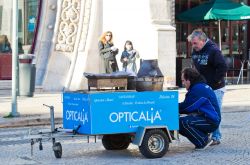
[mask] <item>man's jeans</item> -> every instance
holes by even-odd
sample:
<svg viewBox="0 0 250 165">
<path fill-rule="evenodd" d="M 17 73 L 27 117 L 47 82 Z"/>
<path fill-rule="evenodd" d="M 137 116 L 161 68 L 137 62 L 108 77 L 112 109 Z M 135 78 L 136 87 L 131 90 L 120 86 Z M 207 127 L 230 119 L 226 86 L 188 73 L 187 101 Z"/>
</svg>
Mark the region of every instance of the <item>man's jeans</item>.
<svg viewBox="0 0 250 165">
<path fill-rule="evenodd" d="M 205 146 L 207 144 L 209 136 L 208 133 L 210 133 L 214 131 L 216 127 L 207 121 L 204 117 L 188 115 L 189 116 L 181 117 L 180 116 L 179 123 L 179 133 L 184 136 L 188 138 L 197 148 L 201 148 Z"/>
<path fill-rule="evenodd" d="M 214 90 L 215 94 L 217 98 L 218 103 L 220 111 L 221 113 L 222 106 L 222 102 L 224 94 L 224 91 L 226 90 L 222 89 L 217 89 L 219 90 Z M 212 139 L 215 140 L 220 141 L 221 137 L 220 128 L 219 129 L 220 125 L 213 133 L 212 135 Z"/>
</svg>

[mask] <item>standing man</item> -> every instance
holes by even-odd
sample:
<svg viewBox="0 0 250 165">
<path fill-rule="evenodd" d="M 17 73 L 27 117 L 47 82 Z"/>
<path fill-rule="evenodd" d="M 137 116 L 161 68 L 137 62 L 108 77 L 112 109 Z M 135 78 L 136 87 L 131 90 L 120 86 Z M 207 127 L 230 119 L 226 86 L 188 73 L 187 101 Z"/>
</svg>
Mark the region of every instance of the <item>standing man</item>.
<svg viewBox="0 0 250 165">
<path fill-rule="evenodd" d="M 205 33 L 200 29 L 195 29 L 188 37 L 188 41 L 191 43 L 193 51 L 192 52 L 192 60 L 194 64 L 196 69 L 198 70 L 200 74 L 204 76 L 206 80 L 208 85 L 213 89 L 217 98 L 220 110 L 221 110 L 222 106 L 222 102 L 225 90 L 225 82 L 224 77 L 227 71 L 227 65 L 221 52 L 217 45 L 207 37 Z M 213 142 L 211 145 L 216 145 L 220 144 L 221 134 L 219 128 L 213 132 L 212 138 Z"/>
</svg>

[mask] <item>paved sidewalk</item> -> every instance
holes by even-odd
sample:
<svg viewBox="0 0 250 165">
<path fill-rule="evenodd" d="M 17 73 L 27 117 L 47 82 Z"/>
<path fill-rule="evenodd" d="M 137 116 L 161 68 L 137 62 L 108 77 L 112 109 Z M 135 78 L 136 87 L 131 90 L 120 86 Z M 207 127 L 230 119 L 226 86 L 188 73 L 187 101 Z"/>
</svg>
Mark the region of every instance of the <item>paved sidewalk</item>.
<svg viewBox="0 0 250 165">
<path fill-rule="evenodd" d="M 8 96 L 0 97 L 0 128 L 9 127 L 34 126 L 35 125 L 48 125 L 50 122 L 50 111 L 48 107 L 43 106 L 43 104 L 46 104 L 54 107 L 55 122 L 59 124 L 62 123 L 62 97 L 61 93 L 41 93 L 37 94 L 35 93 L 33 97 L 18 97 L 17 100 L 17 110 L 20 114 L 20 117 L 10 118 L 4 118 L 4 116 L 7 116 L 11 111 L 11 96 Z"/>
<path fill-rule="evenodd" d="M 55 122 L 58 124 L 62 123 L 62 97 L 61 93 L 35 93 L 33 97 L 18 97 L 17 102 L 17 110 L 20 114 L 20 117 L 12 118 L 3 118 L 11 112 L 11 96 L 7 95 L 6 96 L 0 95 L 0 128 L 13 127 L 31 126 L 38 125 L 46 125 L 50 124 L 50 118 L 49 114 L 50 114 L 49 108 L 43 106 L 43 104 L 52 105 L 54 106 L 55 116 Z M 250 85 L 231 85 L 226 87 L 227 91 L 224 98 L 223 105 L 223 112 L 243 112 L 250 111 Z M 179 91 L 179 101 L 182 101 L 184 99 L 186 90 L 182 88 Z"/>
</svg>

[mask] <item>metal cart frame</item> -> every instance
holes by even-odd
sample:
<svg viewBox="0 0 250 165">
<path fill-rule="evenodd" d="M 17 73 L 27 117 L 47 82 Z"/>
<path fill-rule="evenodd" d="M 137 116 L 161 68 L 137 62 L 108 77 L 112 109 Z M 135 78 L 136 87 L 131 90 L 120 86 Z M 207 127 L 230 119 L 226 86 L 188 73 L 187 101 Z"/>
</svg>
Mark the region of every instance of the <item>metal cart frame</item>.
<svg viewBox="0 0 250 165">
<path fill-rule="evenodd" d="M 43 146 L 42 141 L 45 139 L 52 140 L 52 147 L 54 154 L 56 158 L 62 158 L 62 146 L 60 142 L 56 141 L 56 138 L 63 137 L 87 137 L 89 144 L 89 137 L 94 137 L 96 143 L 97 136 L 101 136 L 103 145 L 106 150 L 118 150 L 127 149 L 130 143 L 132 143 L 139 146 L 139 149 L 142 155 L 143 155 L 147 158 L 159 158 L 165 155 L 169 147 L 169 143 L 174 140 L 179 139 L 177 131 L 169 131 L 167 126 L 160 125 L 158 126 L 139 126 L 138 131 L 134 133 L 117 134 L 99 135 L 94 135 L 78 134 L 78 127 L 74 130 L 69 129 L 65 129 L 55 128 L 54 111 L 54 107 L 44 104 L 42 104 L 50 109 L 50 118 L 51 126 L 50 130 L 42 130 L 35 134 L 30 131 L 26 138 L 30 139 L 31 149 L 31 155 L 33 155 L 33 147 L 35 143 L 39 143 L 39 150 L 43 150 Z"/>
</svg>

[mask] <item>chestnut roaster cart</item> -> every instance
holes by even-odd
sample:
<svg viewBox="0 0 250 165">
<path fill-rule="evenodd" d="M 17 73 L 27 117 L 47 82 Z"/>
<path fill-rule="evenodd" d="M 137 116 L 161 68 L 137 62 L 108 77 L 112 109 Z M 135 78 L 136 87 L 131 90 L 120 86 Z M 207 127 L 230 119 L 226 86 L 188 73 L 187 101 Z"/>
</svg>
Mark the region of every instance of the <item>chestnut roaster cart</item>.
<svg viewBox="0 0 250 165">
<path fill-rule="evenodd" d="M 107 77 L 111 75 L 106 75 L 99 77 L 100 75 L 85 74 L 85 77 L 88 77 L 88 91 L 66 91 L 62 93 L 63 113 L 63 126 L 61 129 L 55 128 L 54 119 L 54 107 L 46 105 L 50 110 L 51 118 L 51 128 L 50 132 L 41 131 L 40 133 L 33 134 L 32 130 L 28 136 L 31 141 L 31 147 L 33 153 L 33 146 L 36 142 L 39 143 L 39 150 L 43 149 L 42 141 L 46 139 L 52 139 L 53 150 L 56 158 L 62 158 L 62 144 L 56 140 L 59 137 L 68 137 L 81 136 L 89 138 L 93 136 L 95 143 L 97 137 L 101 139 L 103 145 L 106 150 L 126 150 L 131 143 L 138 145 L 140 153 L 147 158 L 159 158 L 165 155 L 169 147 L 169 143 L 179 138 L 177 132 L 179 128 L 178 99 L 178 91 L 169 91 L 155 90 L 153 86 L 149 91 L 148 81 L 145 86 L 145 91 L 141 87 L 138 91 L 134 90 L 126 90 L 128 83 L 128 76 L 123 75 Z M 113 90 L 102 90 L 110 87 Z M 137 83 L 137 79 L 133 79 L 132 82 Z M 90 90 L 93 86 L 97 90 Z M 138 89 L 137 85 L 133 85 Z M 119 90 L 120 87 L 124 90 Z"/>
</svg>

